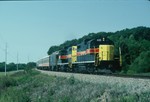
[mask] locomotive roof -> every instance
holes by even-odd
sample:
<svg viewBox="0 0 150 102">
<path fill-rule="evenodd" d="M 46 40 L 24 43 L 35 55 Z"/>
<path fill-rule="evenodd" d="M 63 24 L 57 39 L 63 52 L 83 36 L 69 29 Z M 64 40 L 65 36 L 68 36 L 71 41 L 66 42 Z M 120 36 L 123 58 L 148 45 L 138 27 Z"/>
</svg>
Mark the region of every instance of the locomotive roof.
<svg viewBox="0 0 150 102">
<path fill-rule="evenodd" d="M 113 41 L 112 41 L 109 39 L 105 37 L 103 37 L 96 39 L 92 39 L 89 41 L 88 42 L 88 43 L 95 42 L 100 42 L 102 44 L 114 44 Z"/>
<path fill-rule="evenodd" d="M 39 62 L 38 61 L 51 57 L 50 56 L 51 55 L 46 56 L 42 58 L 41 58 L 35 62 Z"/>
<path fill-rule="evenodd" d="M 91 39 L 85 39 L 80 43 L 76 45 L 73 46 L 80 46 L 84 44 L 85 45 L 91 43 L 93 40 L 93 42 L 97 41 L 101 43 L 102 44 L 114 44 L 113 41 L 112 42 L 109 38 L 105 37 L 99 37 L 101 38 Z M 67 51 L 71 50 L 72 46 L 67 46 L 62 49 L 63 50 L 67 50 Z M 53 53 L 56 53 L 57 52 L 58 54 L 57 50 L 56 52 Z"/>
<path fill-rule="evenodd" d="M 56 51 L 51 54 L 58 54 L 59 52 L 60 51 Z"/>
</svg>

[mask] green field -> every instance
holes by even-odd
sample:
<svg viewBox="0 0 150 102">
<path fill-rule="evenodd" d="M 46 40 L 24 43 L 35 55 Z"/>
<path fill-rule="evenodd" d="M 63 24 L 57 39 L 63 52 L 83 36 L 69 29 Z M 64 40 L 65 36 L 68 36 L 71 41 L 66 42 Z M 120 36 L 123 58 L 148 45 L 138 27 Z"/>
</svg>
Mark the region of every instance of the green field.
<svg viewBox="0 0 150 102">
<path fill-rule="evenodd" d="M 29 71 L 27 72 L 23 71 L 19 71 L 21 72 L 14 73 L 7 76 L 3 76 L 3 73 L 1 73 L 0 82 L 0 102 L 149 102 L 150 100 L 150 89 L 145 92 L 132 92 L 127 88 L 129 87 L 109 85 L 105 83 L 101 84 L 95 84 L 87 82 L 84 82 L 77 80 L 73 77 L 68 78 L 53 76 L 49 76 L 41 73 L 37 71 Z"/>
<path fill-rule="evenodd" d="M 8 71 L 10 72 L 6 72 L 6 76 L 7 75 L 8 75 L 8 76 L 13 74 L 17 72 L 15 71 Z M 5 73 L 5 72 L 0 72 L 0 77 L 3 76 L 5 76 Z"/>
</svg>

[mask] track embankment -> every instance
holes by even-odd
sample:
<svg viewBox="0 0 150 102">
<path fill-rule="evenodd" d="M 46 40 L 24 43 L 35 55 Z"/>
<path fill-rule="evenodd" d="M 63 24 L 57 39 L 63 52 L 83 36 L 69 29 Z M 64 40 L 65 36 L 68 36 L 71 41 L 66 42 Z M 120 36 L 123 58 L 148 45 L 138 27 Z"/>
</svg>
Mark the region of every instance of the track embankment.
<svg viewBox="0 0 150 102">
<path fill-rule="evenodd" d="M 59 72 L 49 71 L 37 70 L 40 71 L 42 73 L 53 76 L 65 77 L 67 78 L 74 77 L 74 78 L 84 82 L 88 82 L 98 84 L 105 84 L 114 85 L 119 88 L 123 86 L 124 87 L 128 88 L 130 91 L 135 92 L 144 92 L 148 90 L 150 90 L 150 79 L 146 79 L 134 78 L 127 78 L 119 77 L 111 76 L 95 75 L 85 74 L 71 73 Z"/>
</svg>

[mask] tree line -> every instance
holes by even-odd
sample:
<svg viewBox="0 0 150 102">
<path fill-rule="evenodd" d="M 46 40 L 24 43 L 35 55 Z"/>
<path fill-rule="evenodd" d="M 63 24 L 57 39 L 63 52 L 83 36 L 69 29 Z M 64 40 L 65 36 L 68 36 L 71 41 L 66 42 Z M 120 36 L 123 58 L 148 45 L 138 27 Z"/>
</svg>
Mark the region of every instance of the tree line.
<svg viewBox="0 0 150 102">
<path fill-rule="evenodd" d="M 21 64 L 22 63 L 18 64 L 18 70 L 23 70 L 29 68 L 35 68 L 36 64 L 35 62 L 30 62 L 26 64 L 23 63 Z M 17 64 L 13 63 L 9 63 L 8 65 L 7 63 L 7 71 L 12 71 L 17 70 Z M 0 72 L 4 72 L 5 70 L 5 62 L 1 62 L 0 65 Z"/>
<path fill-rule="evenodd" d="M 63 48 L 79 44 L 80 43 L 84 40 L 87 39 L 96 39 L 102 37 L 107 37 L 113 41 L 115 45 L 115 55 L 119 54 L 118 53 L 118 48 L 120 47 L 122 50 L 122 58 L 123 62 L 122 69 L 122 73 L 139 73 L 150 72 L 150 36 L 150 29 L 149 27 L 145 27 L 141 26 L 139 27 L 128 29 L 124 29 L 120 31 L 112 32 L 107 32 L 89 33 L 89 34 L 82 37 L 82 38 L 65 41 L 63 44 L 52 46 L 49 49 L 47 53 L 49 55 L 55 51 L 61 50 Z"/>
</svg>

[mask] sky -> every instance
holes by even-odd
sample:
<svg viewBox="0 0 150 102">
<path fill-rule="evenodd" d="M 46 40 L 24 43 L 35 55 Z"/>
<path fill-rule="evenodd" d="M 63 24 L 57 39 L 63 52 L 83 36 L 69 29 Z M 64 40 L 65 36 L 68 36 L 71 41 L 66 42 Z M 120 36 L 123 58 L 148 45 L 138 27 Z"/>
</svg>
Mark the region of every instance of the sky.
<svg viewBox="0 0 150 102">
<path fill-rule="evenodd" d="M 7 63 L 13 62 L 17 64 L 17 52 L 18 54 L 18 62 L 21 63 L 34 62 L 43 57 L 47 56 L 47 52 L 50 46 L 57 45 L 61 44 L 67 40 L 77 39 L 83 36 L 93 32 L 95 33 L 104 31 L 105 32 L 113 32 L 127 28 L 131 28 L 139 26 L 143 26 L 150 27 L 150 1 L 146 0 L 51 0 L 43 1 L 37 0 L 39 1 L 0 1 L 0 62 L 5 62 L 5 47 L 7 42 Z"/>
</svg>

